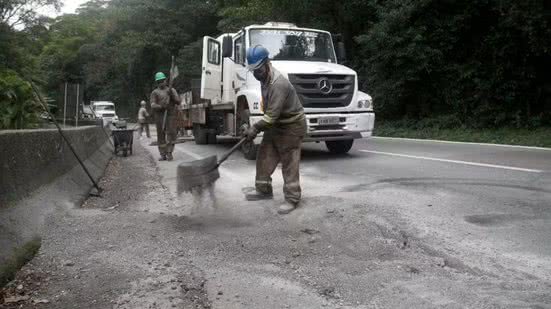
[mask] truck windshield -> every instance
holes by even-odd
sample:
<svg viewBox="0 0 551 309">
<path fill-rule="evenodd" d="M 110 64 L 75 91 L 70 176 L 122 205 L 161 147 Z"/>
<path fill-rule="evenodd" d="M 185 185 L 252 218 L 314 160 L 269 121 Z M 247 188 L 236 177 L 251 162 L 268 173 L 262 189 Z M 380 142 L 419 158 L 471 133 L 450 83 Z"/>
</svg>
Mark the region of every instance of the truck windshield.
<svg viewBox="0 0 551 309">
<path fill-rule="evenodd" d="M 322 32 L 286 29 L 254 29 L 250 31 L 250 46 L 254 46 L 259 44 L 267 48 L 270 53 L 270 59 L 275 60 L 307 61 L 330 62 L 336 63 L 335 55 L 330 35 Z"/>
<path fill-rule="evenodd" d="M 95 108 L 96 111 L 114 111 L 115 109 L 116 108 L 112 105 L 96 105 Z"/>
</svg>

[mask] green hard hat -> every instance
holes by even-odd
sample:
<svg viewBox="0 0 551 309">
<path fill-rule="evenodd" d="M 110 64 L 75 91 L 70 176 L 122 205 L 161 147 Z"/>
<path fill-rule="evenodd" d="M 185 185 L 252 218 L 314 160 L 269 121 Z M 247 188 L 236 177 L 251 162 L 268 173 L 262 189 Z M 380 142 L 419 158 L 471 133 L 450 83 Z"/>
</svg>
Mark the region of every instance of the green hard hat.
<svg viewBox="0 0 551 309">
<path fill-rule="evenodd" d="M 157 72 L 155 75 L 155 81 L 163 80 L 167 78 L 166 77 L 164 73 L 162 72 Z"/>
</svg>

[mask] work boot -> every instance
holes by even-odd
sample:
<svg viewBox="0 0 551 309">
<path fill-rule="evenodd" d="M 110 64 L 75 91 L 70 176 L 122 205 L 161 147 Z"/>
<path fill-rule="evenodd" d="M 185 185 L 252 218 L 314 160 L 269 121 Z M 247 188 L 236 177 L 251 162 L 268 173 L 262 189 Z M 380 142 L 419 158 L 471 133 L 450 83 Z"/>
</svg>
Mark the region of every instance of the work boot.
<svg viewBox="0 0 551 309">
<path fill-rule="evenodd" d="M 159 159 L 159 161 L 166 161 L 167 160 L 167 156 L 163 154 Z"/>
<path fill-rule="evenodd" d="M 247 201 L 253 201 L 264 200 L 273 199 L 273 193 L 266 193 L 255 190 L 250 192 L 245 193 L 245 197 Z"/>
<path fill-rule="evenodd" d="M 278 210 L 278 214 L 282 215 L 284 214 L 288 214 L 297 208 L 297 204 L 291 203 L 287 201 L 280 205 L 280 206 Z"/>
<path fill-rule="evenodd" d="M 172 161 L 173 160 L 173 156 L 171 152 L 167 153 L 166 157 L 168 161 Z"/>
</svg>

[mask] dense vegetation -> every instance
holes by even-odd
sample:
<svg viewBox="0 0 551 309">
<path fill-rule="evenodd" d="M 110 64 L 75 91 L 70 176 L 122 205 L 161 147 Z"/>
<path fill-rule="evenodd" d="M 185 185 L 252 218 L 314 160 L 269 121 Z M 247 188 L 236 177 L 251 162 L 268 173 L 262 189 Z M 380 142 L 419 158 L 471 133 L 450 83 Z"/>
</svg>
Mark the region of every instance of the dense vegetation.
<svg viewBox="0 0 551 309">
<path fill-rule="evenodd" d="M 168 71 L 171 55 L 175 55 L 182 75 L 177 87 L 187 88 L 190 79 L 200 75 L 201 36 L 236 30 L 245 25 L 273 20 L 293 22 L 301 26 L 324 29 L 341 34 L 348 51 L 348 65 L 357 70 L 360 77 L 360 87 L 374 97 L 379 120 L 434 119 L 438 126 L 447 128 L 514 127 L 537 127 L 551 124 L 551 44 L 550 9 L 543 0 L 485 0 L 465 1 L 443 0 L 350 0 L 344 1 L 322 0 L 92 0 L 78 10 L 78 14 L 61 16 L 53 20 L 40 18 L 32 11 L 18 22 L 25 27 L 13 25 L 14 19 L 5 18 L 10 5 L 33 2 L 43 5 L 58 5 L 58 0 L 3 0 L 0 5 L 0 111 L 1 127 L 20 127 L 33 119 L 21 112 L 33 108 L 33 99 L 22 78 L 31 75 L 40 82 L 45 93 L 55 99 L 62 81 L 81 82 L 85 87 L 85 99 L 109 99 L 118 103 L 127 116 L 133 115 L 139 101 L 146 98 L 152 87 L 152 75 L 159 70 Z"/>
</svg>

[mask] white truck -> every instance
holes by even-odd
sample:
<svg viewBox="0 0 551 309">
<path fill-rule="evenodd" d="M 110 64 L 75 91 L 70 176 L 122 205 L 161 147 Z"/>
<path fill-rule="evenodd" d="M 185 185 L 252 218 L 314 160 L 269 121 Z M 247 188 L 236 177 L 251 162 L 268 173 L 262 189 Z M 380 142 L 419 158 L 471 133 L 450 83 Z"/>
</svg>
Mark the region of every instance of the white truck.
<svg viewBox="0 0 551 309">
<path fill-rule="evenodd" d="M 215 143 L 218 136 L 239 136 L 243 128 L 253 124 L 262 118 L 264 102 L 261 95 L 260 84 L 246 68 L 246 51 L 248 47 L 260 44 L 269 50 L 272 65 L 289 79 L 295 88 L 305 109 L 308 131 L 305 142 L 325 142 L 328 149 L 334 153 L 345 153 L 350 150 L 355 139 L 371 136 L 375 120 L 371 96 L 358 90 L 358 83 L 356 71 L 337 63 L 345 58 L 344 45 L 340 42 L 336 53 L 331 34 L 321 30 L 300 28 L 293 24 L 269 22 L 263 25 L 251 25 L 236 33 L 224 34 L 216 38 L 204 36 L 203 47 L 202 72 L 200 90 L 200 102 L 194 102 L 186 107 L 189 111 L 193 125 L 193 133 L 197 144 Z M 259 138 L 241 148 L 247 159 L 255 159 Z"/>
<path fill-rule="evenodd" d="M 118 121 L 118 117 L 116 114 L 115 108 L 115 104 L 113 102 L 109 101 L 91 101 L 92 110 L 93 110 L 96 117 L 102 119 L 103 121 L 103 125 L 105 126 L 110 123 L 112 123 Z"/>
</svg>

